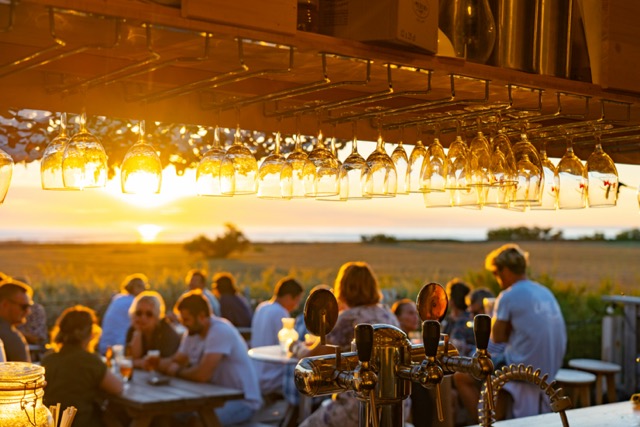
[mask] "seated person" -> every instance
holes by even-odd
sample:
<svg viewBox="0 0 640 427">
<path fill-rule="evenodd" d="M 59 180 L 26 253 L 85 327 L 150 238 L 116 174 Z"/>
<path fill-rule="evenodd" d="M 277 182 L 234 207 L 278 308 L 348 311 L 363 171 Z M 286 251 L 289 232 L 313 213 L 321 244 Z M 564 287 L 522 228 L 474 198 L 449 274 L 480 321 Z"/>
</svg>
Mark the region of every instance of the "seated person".
<svg viewBox="0 0 640 427">
<path fill-rule="evenodd" d="M 98 354 L 93 352 L 100 335 L 100 331 L 95 314 L 91 309 L 79 305 L 65 310 L 57 320 L 52 332 L 52 342 L 56 351 L 45 356 L 40 364 L 46 369 L 45 378 L 47 383 L 45 389 L 44 402 L 46 406 L 61 404 L 61 411 L 70 406 L 75 406 L 78 410 L 73 423 L 73 427 L 91 427 L 104 426 L 103 414 L 96 402 L 100 391 L 119 395 L 123 389 L 123 384 L 119 378 L 109 370 Z"/>
<path fill-rule="evenodd" d="M 236 286 L 234 277 L 229 272 L 221 272 L 214 275 L 213 279 L 212 290 L 214 294 L 218 299 L 221 307 L 221 317 L 228 319 L 235 327 L 251 327 L 252 313 L 249 303 Z"/>
<path fill-rule="evenodd" d="M 245 394 L 243 399 L 227 401 L 224 406 L 216 408 L 215 412 L 221 425 L 241 423 L 248 421 L 261 406 L 262 402 L 257 376 L 248 354 L 247 344 L 235 327 L 228 320 L 214 316 L 209 303 L 200 290 L 196 289 L 180 296 L 173 310 L 189 333 L 183 335 L 178 352 L 171 357 L 161 359 L 158 369 L 162 373 L 192 381 L 214 384 L 240 390 Z"/>
<path fill-rule="evenodd" d="M 442 332 L 449 335 L 450 341 L 458 350 L 461 356 L 471 356 L 475 351 L 475 339 L 473 331 L 473 320 L 467 309 L 466 297 L 470 292 L 470 287 L 466 284 L 456 278 L 447 283 L 446 288 L 450 303 L 450 309 L 449 313 L 442 323 L 443 327 Z"/>
<path fill-rule="evenodd" d="M 25 338 L 22 334 L 16 327 L 24 323 L 33 303 L 31 298 L 33 293 L 30 286 L 17 280 L 6 277 L 0 284 L 0 339 L 3 343 L 6 357 L 6 361 L 27 362 L 31 362 L 30 354 L 28 344 Z"/>
<path fill-rule="evenodd" d="M 144 358 L 148 350 L 160 350 L 160 357 L 169 357 L 175 354 L 180 343 L 180 336 L 165 317 L 165 304 L 161 295 L 154 291 L 144 291 L 136 296 L 129 310 L 132 324 L 127 334 L 127 348 L 133 360 L 134 367 L 141 369 L 144 365 Z"/>
</svg>

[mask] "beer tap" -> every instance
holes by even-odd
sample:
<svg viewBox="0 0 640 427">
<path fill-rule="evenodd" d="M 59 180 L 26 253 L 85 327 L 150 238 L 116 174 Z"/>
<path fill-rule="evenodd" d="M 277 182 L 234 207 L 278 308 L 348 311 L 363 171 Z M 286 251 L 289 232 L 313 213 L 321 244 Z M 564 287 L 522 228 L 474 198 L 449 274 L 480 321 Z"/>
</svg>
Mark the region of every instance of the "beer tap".
<svg viewBox="0 0 640 427">
<path fill-rule="evenodd" d="M 358 324 L 355 329 L 355 341 L 359 364 L 354 373 L 353 389 L 364 394 L 368 391 L 370 408 L 370 414 L 373 427 L 378 427 L 378 421 L 375 403 L 375 394 L 374 390 L 377 383 L 377 376 L 371 367 L 370 363 L 373 347 L 374 330 L 372 325 L 368 324 Z"/>
<path fill-rule="evenodd" d="M 423 322 L 422 331 L 426 363 L 425 368 L 426 380 L 424 386 L 428 388 L 435 385 L 436 391 L 436 405 L 439 422 L 444 421 L 440 387 L 444 375 L 443 370 L 436 358 L 439 346 L 440 332 L 440 323 L 435 320 L 426 320 Z"/>
</svg>

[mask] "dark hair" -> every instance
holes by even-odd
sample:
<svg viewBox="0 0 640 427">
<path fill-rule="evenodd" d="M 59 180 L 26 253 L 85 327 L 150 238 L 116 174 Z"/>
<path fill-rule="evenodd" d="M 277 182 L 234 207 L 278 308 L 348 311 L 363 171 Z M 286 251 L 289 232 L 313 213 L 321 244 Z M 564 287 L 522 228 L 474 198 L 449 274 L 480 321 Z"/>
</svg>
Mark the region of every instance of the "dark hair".
<svg viewBox="0 0 640 427">
<path fill-rule="evenodd" d="M 459 279 L 455 278 L 448 282 L 446 286 L 447 293 L 451 301 L 455 307 L 463 311 L 467 309 L 466 296 L 471 292 L 471 288 Z"/>
<path fill-rule="evenodd" d="M 95 324 L 97 327 L 97 318 L 95 312 L 89 308 L 81 305 L 77 305 L 66 309 L 63 312 L 58 318 L 52 332 L 53 342 L 64 345 L 71 344 L 80 344 L 91 336 Z"/>
<path fill-rule="evenodd" d="M 212 289 L 216 291 L 221 295 L 234 295 L 238 293 L 238 289 L 235 284 L 235 280 L 232 274 L 228 272 L 220 272 L 215 274 L 212 280 Z"/>
<path fill-rule="evenodd" d="M 336 278 L 334 285 L 334 293 L 337 299 L 344 302 L 350 307 L 377 304 L 381 299 L 381 295 L 376 277 L 367 263 L 363 262 L 348 262 L 342 265 Z"/>
<path fill-rule="evenodd" d="M 25 283 L 19 281 L 11 278 L 7 277 L 4 281 L 0 282 L 0 301 L 10 298 L 19 293 L 26 293 L 29 297 L 33 297 L 33 292 L 31 287 Z"/>
<path fill-rule="evenodd" d="M 121 283 L 121 289 L 127 293 L 135 295 L 140 292 L 144 290 L 149 288 L 147 276 L 141 273 L 137 273 L 126 276 Z M 135 291 L 137 287 L 139 290 Z"/>
<path fill-rule="evenodd" d="M 188 285 L 191 281 L 194 276 L 199 276 L 202 280 L 203 284 L 205 283 L 207 278 L 207 274 L 204 270 L 200 269 L 192 269 L 190 270 L 189 270 L 185 278 L 185 283 Z"/>
<path fill-rule="evenodd" d="M 414 303 L 411 299 L 407 298 L 403 298 L 403 299 L 397 301 L 392 305 L 391 310 L 395 315 L 397 317 L 401 315 L 403 310 L 406 306 Z"/>
<path fill-rule="evenodd" d="M 485 298 L 492 298 L 496 296 L 487 288 L 479 288 L 471 292 L 470 297 L 470 305 L 474 304 L 478 302 L 482 303 L 483 302 Z"/>
<path fill-rule="evenodd" d="M 295 297 L 303 293 L 304 289 L 296 280 L 290 277 L 285 277 L 278 282 L 275 287 L 274 291 L 274 295 L 278 298 L 288 295 Z"/>
<path fill-rule="evenodd" d="M 200 289 L 194 289 L 182 295 L 175 304 L 174 311 L 177 315 L 183 310 L 187 311 L 194 317 L 204 314 L 211 317 L 212 310 L 209 302 Z"/>
</svg>

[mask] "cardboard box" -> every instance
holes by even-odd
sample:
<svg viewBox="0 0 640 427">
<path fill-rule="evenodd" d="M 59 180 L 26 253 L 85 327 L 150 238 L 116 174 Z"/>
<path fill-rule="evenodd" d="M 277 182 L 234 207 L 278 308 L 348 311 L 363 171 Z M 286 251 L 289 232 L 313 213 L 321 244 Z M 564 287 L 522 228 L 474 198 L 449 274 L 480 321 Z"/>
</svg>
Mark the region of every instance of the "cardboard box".
<svg viewBox="0 0 640 427">
<path fill-rule="evenodd" d="M 297 15 L 297 5 L 296 0 L 271 0 L 267 1 L 245 0 L 230 1 L 226 0 L 182 0 L 181 12 L 183 17 L 196 19 L 228 25 L 292 35 L 296 33 Z"/>
<path fill-rule="evenodd" d="M 438 8 L 438 0 L 327 0 L 321 3 L 321 33 L 337 37 L 380 44 L 418 48 L 433 53 L 437 52 Z"/>
</svg>

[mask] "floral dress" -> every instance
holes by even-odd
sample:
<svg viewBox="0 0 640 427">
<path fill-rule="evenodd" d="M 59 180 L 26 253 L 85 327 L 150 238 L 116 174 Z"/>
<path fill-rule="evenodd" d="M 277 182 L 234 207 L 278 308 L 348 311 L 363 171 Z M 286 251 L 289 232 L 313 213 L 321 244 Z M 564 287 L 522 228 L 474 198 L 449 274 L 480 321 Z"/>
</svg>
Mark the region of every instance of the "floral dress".
<svg viewBox="0 0 640 427">
<path fill-rule="evenodd" d="M 339 346 L 342 352 L 350 351 L 352 341 L 354 337 L 354 328 L 359 323 L 399 325 L 397 318 L 389 309 L 381 305 L 369 305 L 350 308 L 340 313 L 334 328 L 326 337 L 327 343 Z M 358 427 L 359 403 L 354 393 L 349 391 L 334 395 L 331 401 L 323 405 L 303 422 L 300 427 Z"/>
</svg>

